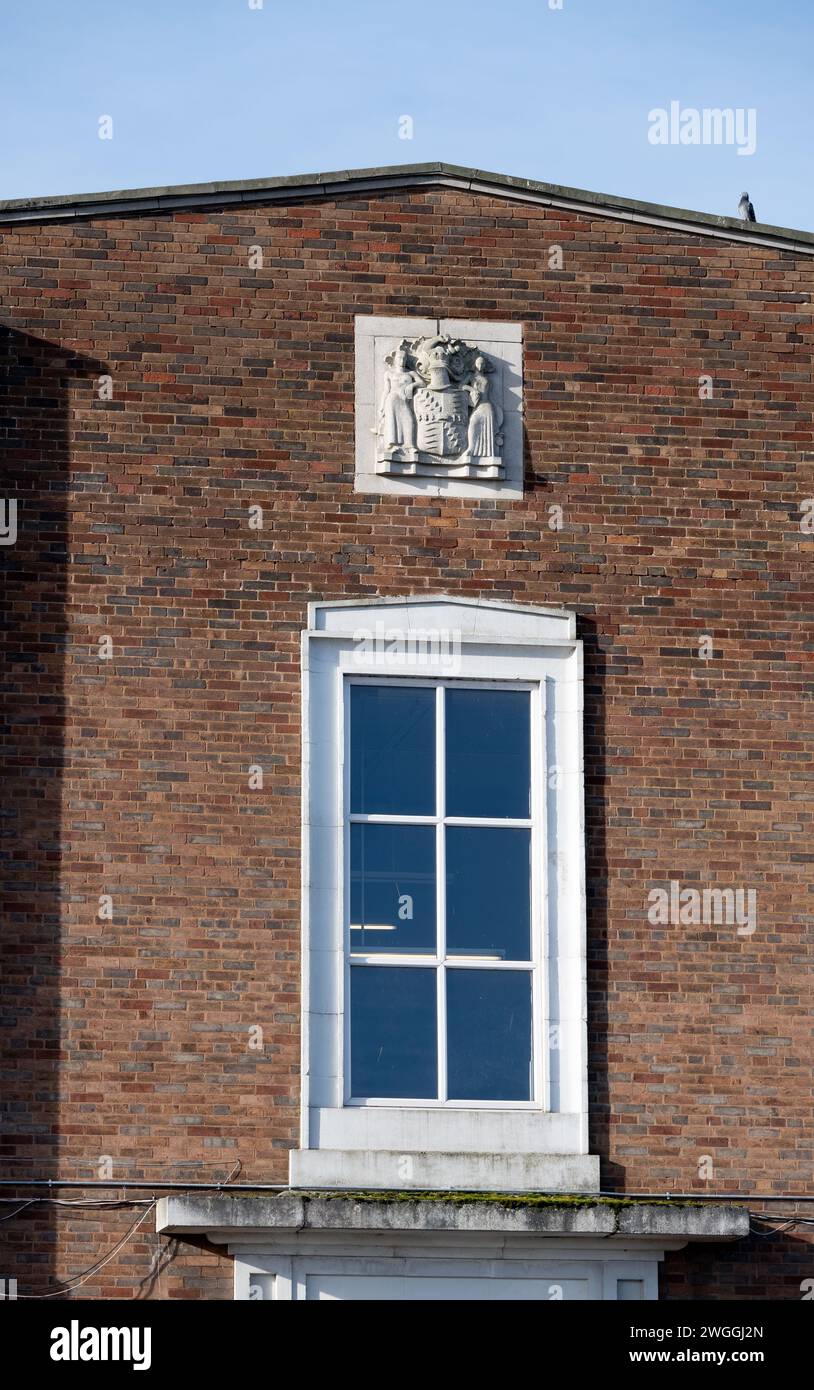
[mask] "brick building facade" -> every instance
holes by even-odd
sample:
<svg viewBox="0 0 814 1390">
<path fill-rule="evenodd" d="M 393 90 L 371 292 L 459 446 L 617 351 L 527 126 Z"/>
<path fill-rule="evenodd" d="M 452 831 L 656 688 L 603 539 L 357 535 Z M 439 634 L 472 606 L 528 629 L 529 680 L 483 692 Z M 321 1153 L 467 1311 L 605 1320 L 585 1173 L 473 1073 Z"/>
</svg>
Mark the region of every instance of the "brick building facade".
<svg viewBox="0 0 814 1390">
<path fill-rule="evenodd" d="M 662 1298 L 798 1298 L 814 1258 L 805 1229 L 779 1220 L 811 1208 L 763 1197 L 811 1197 L 812 236 L 441 167 L 0 206 L 3 496 L 17 500 L 17 540 L 3 547 L 3 1270 L 23 1295 L 74 1285 L 141 1220 L 119 1252 L 75 1289 L 85 1297 L 229 1298 L 234 1295 L 223 1209 L 196 1217 L 194 1184 L 284 1185 L 301 1142 L 301 638 L 313 603 L 436 596 L 573 616 L 583 653 L 589 1154 L 601 1162 L 597 1193 L 721 1196 L 705 1208 L 675 1207 L 661 1236 Z M 361 318 L 519 324 L 522 333 L 523 496 L 380 494 L 355 488 L 355 335 Z M 755 921 L 652 920 L 653 890 L 754 891 Z M 689 1243 L 681 1212 L 715 1211 L 706 1243 Z M 759 1219 L 759 1235 L 735 1231 L 733 1194 Z M 14 1182 L 83 1182 L 55 1195 Z"/>
</svg>

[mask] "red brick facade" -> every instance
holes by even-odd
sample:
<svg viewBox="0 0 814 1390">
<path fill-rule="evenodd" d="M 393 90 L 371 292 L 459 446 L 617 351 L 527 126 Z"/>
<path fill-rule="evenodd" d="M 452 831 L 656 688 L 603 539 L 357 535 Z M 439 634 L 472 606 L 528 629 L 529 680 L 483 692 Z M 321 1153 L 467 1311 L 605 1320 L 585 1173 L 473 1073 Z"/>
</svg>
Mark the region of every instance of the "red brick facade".
<svg viewBox="0 0 814 1390">
<path fill-rule="evenodd" d="M 2 979 L 5 999 L 3 1176 L 41 1178 L 118 1178 L 219 1180 L 241 1162 L 240 1181 L 283 1183 L 298 1132 L 300 752 L 299 639 L 309 600 L 443 591 L 567 607 L 576 611 L 586 658 L 586 774 L 592 1151 L 602 1155 L 605 1190 L 814 1193 L 810 985 L 812 824 L 810 683 L 813 537 L 800 526 L 804 500 L 814 496 L 811 255 L 479 194 L 429 188 L 308 201 L 1 226 L 3 495 L 19 498 L 19 541 L 0 551 L 4 574 Z M 524 328 L 526 493 L 519 503 L 368 497 L 353 492 L 355 314 L 520 320 Z M 146 1207 L 74 1210 L 39 1204 L 2 1225 L 2 1270 L 25 1294 L 69 1283 L 110 1250 Z M 663 1281 L 666 1296 L 799 1298 L 814 1255 L 800 1227 L 785 1235 L 669 1255 Z M 221 1254 L 159 1239 L 150 1213 L 132 1241 L 80 1290 L 86 1296 L 231 1297 L 230 1264 Z M 747 937 L 726 926 L 651 926 L 647 893 L 666 881 L 757 890 L 757 931 Z M 248 507 L 263 505 L 264 529 L 248 528 Z M 249 765 L 264 767 L 263 790 L 249 790 Z M 98 917 L 102 895 L 112 897 L 112 920 Z M 699 378 L 712 377 L 712 399 L 700 399 Z"/>
</svg>

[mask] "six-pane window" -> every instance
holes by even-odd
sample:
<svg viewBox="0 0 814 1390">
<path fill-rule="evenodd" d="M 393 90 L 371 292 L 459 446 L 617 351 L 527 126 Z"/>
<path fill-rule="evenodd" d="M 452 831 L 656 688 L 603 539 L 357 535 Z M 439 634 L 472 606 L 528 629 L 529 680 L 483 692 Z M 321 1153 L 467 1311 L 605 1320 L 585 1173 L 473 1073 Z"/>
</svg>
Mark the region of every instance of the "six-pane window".
<svg viewBox="0 0 814 1390">
<path fill-rule="evenodd" d="M 540 947 L 535 915 L 531 692 L 526 688 L 447 681 L 398 683 L 361 679 L 348 681 L 349 747 L 347 827 L 349 880 L 347 973 L 349 1101 L 460 1103 L 534 1103 L 541 1084 L 534 1065 Z"/>
</svg>

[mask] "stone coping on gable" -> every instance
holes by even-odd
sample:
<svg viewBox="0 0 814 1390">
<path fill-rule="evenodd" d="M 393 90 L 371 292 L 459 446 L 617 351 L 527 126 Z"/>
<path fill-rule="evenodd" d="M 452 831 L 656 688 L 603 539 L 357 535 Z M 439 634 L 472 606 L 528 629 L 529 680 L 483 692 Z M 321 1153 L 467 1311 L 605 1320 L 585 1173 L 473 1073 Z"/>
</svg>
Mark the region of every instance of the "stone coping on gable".
<svg viewBox="0 0 814 1390">
<path fill-rule="evenodd" d="M 716 215 L 440 162 L 432 162 L 277 177 L 39 197 L 0 201 L 0 224 L 30 221 L 56 221 L 104 215 L 112 216 L 249 203 L 293 202 L 308 197 L 338 198 L 353 193 L 378 193 L 400 188 L 441 186 L 652 225 L 680 228 L 703 235 L 814 254 L 814 233 L 762 223 L 744 223 L 737 217 Z"/>
</svg>

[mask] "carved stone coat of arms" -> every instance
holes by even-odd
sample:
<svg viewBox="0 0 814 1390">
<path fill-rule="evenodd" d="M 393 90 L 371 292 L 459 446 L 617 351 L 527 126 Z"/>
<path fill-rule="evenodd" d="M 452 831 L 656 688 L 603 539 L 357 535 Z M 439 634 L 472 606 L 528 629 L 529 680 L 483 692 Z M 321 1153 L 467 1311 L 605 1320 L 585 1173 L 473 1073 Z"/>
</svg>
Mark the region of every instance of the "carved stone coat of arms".
<svg viewBox="0 0 814 1390">
<path fill-rule="evenodd" d="M 376 470 L 380 473 L 496 479 L 503 478 L 503 411 L 499 398 L 500 373 L 491 357 L 479 348 L 447 335 L 402 340 L 384 359 L 383 387 L 378 405 L 376 432 Z"/>
</svg>

